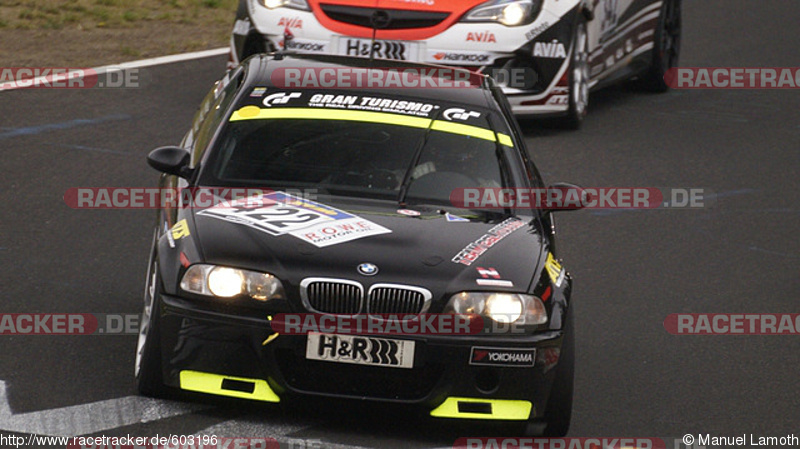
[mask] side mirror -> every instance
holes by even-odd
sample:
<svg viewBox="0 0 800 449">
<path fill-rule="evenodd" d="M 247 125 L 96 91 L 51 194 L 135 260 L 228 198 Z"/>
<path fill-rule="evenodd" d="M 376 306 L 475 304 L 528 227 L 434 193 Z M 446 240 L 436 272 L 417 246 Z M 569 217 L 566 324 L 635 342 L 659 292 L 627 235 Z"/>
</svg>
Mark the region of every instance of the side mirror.
<svg viewBox="0 0 800 449">
<path fill-rule="evenodd" d="M 188 166 L 190 159 L 190 153 L 183 148 L 171 146 L 157 148 L 150 152 L 147 157 L 148 164 L 153 168 L 161 172 L 186 178 L 191 175 L 191 171 Z"/>
<path fill-rule="evenodd" d="M 547 212 L 566 211 L 571 211 L 583 209 L 585 205 L 590 203 L 593 199 L 592 195 L 583 188 L 574 184 L 561 182 L 551 185 L 547 188 Z"/>
</svg>

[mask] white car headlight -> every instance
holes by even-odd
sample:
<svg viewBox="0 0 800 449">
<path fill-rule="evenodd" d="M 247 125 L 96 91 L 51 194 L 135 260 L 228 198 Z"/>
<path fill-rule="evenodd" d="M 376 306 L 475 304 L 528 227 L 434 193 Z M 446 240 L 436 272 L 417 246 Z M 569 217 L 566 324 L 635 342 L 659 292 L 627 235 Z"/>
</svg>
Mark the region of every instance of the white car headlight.
<svg viewBox="0 0 800 449">
<path fill-rule="evenodd" d="M 452 296 L 445 308 L 445 313 L 468 314 L 478 314 L 491 319 L 497 323 L 525 325 L 538 325 L 547 323 L 548 318 L 544 304 L 540 298 L 532 295 L 510 293 L 462 292 Z"/>
<path fill-rule="evenodd" d="M 265 301 L 284 298 L 284 292 L 282 284 L 276 277 L 270 274 L 213 265 L 200 264 L 191 266 L 184 275 L 180 284 L 181 289 L 188 292 L 206 296 L 213 296 L 221 298 L 230 298 L 242 295 L 246 295 L 260 301 Z"/>
<path fill-rule="evenodd" d="M 494 0 L 474 8 L 467 13 L 462 19 L 463 22 L 497 22 L 510 27 L 525 25 L 532 23 L 538 15 L 541 9 L 542 0 Z"/>
<path fill-rule="evenodd" d="M 274 9 L 284 7 L 303 10 L 310 11 L 310 9 L 306 0 L 257 0 L 259 4 L 269 9 Z"/>
</svg>

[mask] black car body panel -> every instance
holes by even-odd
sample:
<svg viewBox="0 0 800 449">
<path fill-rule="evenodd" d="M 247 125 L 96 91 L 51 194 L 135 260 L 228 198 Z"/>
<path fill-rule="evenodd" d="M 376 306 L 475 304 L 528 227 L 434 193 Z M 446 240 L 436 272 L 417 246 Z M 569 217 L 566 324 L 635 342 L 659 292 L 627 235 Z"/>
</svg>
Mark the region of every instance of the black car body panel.
<svg viewBox="0 0 800 449">
<path fill-rule="evenodd" d="M 326 213 L 349 223 L 361 221 L 371 232 L 334 241 L 313 240 L 327 228 L 302 228 L 300 232 L 273 232 L 270 221 L 264 225 L 244 220 L 247 208 L 180 207 L 159 211 L 156 242 L 157 284 L 152 313 L 158 326 L 157 343 L 152 343 L 161 381 L 165 387 L 272 402 L 307 396 L 395 402 L 415 405 L 437 417 L 533 420 L 545 418 L 561 347 L 570 306 L 571 278 L 556 260 L 552 216 L 540 210 L 465 210 L 409 198 L 399 202 L 391 189 L 366 196 L 327 186 L 309 200 L 279 190 L 263 196 L 304 211 Z M 518 332 L 483 332 L 473 335 L 406 335 L 385 337 L 415 342 L 413 365 L 404 369 L 320 361 L 305 357 L 308 336 L 276 334 L 273 317 L 279 314 L 302 314 L 318 312 L 303 295 L 304 282 L 318 278 L 358 285 L 367 293 L 377 284 L 429 291 L 424 310 L 432 314 L 446 313 L 449 299 L 460 292 L 487 292 L 535 295 L 543 300 L 547 322 Z M 265 114 L 294 114 L 315 92 L 304 92 L 280 104 L 257 107 L 252 100 L 263 103 L 268 94 L 290 92 L 271 84 L 272 72 L 282 67 L 362 67 L 369 63 L 362 59 L 281 55 L 255 57 L 224 78 L 207 97 L 182 145 L 192 156 L 186 179 L 162 175 L 161 187 L 226 188 L 224 165 L 236 157 L 222 158 L 232 133 L 251 131 L 244 125 L 230 125 L 256 109 Z M 543 184 L 528 155 L 501 91 L 484 77 L 478 85 L 466 89 L 390 90 L 358 93 L 471 108 L 491 118 L 480 126 L 490 126 L 494 133 L 481 140 L 471 136 L 485 128 L 456 127 L 464 143 L 479 142 L 507 166 L 502 181 L 523 187 L 539 187 Z M 227 299 L 189 292 L 180 286 L 187 272 L 199 263 L 271 274 L 280 281 L 286 296 L 266 302 L 243 296 Z M 493 352 L 534 357 L 525 363 L 473 363 L 477 351 L 484 355 Z M 300 142 L 276 152 L 272 162 L 278 165 L 286 153 L 305 149 Z M 443 111 L 431 108 L 431 118 L 414 117 L 433 124 Z M 376 273 L 359 272 L 359 266 L 366 263 L 376 266 Z M 368 313 L 371 299 L 367 297 L 355 313 Z M 410 118 L 407 114 L 381 114 L 401 122 Z M 317 108 L 311 114 L 328 114 L 329 109 Z M 450 401 L 467 411 L 446 408 Z M 490 242 L 474 252 L 475 242 Z M 285 133 L 294 122 L 284 121 Z M 557 267 L 556 277 L 547 268 Z M 331 153 L 337 145 L 330 139 Z M 264 141 L 263 152 L 272 143 Z"/>
</svg>

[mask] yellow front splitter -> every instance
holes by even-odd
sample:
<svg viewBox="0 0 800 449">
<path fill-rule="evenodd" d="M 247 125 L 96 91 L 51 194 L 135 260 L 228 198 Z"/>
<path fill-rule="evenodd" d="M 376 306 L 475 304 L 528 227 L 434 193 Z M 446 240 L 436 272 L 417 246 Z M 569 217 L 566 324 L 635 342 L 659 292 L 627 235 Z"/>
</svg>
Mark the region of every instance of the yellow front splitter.
<svg viewBox="0 0 800 449">
<path fill-rule="evenodd" d="M 280 402 L 280 399 L 269 386 L 265 380 L 244 378 L 194 371 L 185 370 L 180 372 L 180 388 L 184 390 L 223 396 L 270 402 Z"/>
<path fill-rule="evenodd" d="M 522 400 L 478 399 L 480 398 L 448 397 L 442 404 L 429 414 L 434 417 L 445 418 L 476 419 L 495 420 L 526 420 L 530 417 L 533 407 L 531 402 Z"/>
</svg>

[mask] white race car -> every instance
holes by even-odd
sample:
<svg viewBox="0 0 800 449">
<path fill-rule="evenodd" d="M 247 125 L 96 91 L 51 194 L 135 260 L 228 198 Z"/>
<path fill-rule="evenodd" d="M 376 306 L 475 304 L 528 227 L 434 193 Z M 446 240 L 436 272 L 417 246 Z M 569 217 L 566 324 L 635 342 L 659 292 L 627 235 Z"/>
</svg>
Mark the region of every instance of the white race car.
<svg viewBox="0 0 800 449">
<path fill-rule="evenodd" d="M 252 54 L 284 50 L 300 53 L 348 55 L 459 66 L 490 74 L 502 85 L 515 113 L 520 116 L 557 116 L 571 127 L 578 127 L 586 115 L 590 90 L 620 80 L 634 78 L 639 85 L 650 91 L 666 91 L 664 72 L 677 64 L 680 46 L 681 22 L 681 0 L 241 0 L 232 34 L 230 62 L 231 68 Z"/>
</svg>

